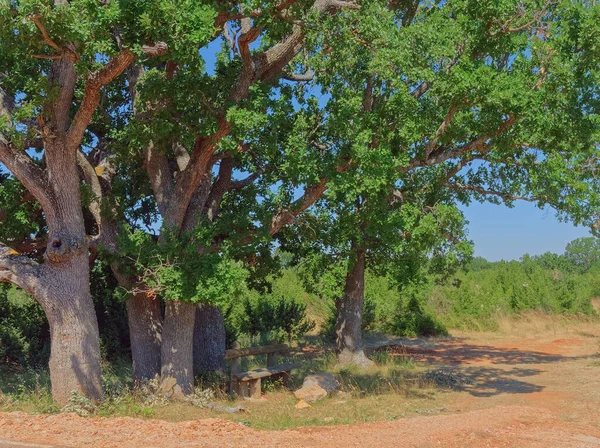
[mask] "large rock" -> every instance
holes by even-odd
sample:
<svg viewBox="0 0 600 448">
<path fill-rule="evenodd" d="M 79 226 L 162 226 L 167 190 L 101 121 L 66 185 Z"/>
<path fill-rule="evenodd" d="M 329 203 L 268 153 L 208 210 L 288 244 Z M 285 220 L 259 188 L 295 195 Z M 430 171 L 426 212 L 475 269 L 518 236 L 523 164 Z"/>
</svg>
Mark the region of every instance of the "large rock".
<svg viewBox="0 0 600 448">
<path fill-rule="evenodd" d="M 326 397 L 329 394 L 337 391 L 339 387 L 337 380 L 332 374 L 319 374 L 317 375 L 310 375 L 305 378 L 302 388 L 299 389 L 294 392 L 295 397 L 308 403 L 315 402 Z"/>
<path fill-rule="evenodd" d="M 328 394 L 326 390 L 317 385 L 314 385 L 309 387 L 304 387 L 294 392 L 295 397 L 302 401 L 304 401 L 308 403 L 315 402 L 321 399 L 326 397 Z"/>
<path fill-rule="evenodd" d="M 337 380 L 334 375 L 329 373 L 322 374 L 308 375 L 304 380 L 302 388 L 307 388 L 316 385 L 324 389 L 327 393 L 331 393 L 335 392 L 339 390 L 339 384 Z"/>
</svg>

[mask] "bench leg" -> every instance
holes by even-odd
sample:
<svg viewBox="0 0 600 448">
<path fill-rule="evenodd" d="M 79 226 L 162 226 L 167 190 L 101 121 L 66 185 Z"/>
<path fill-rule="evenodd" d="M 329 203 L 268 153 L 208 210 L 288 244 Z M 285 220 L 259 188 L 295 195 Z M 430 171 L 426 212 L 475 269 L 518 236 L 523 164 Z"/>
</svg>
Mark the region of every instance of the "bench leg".
<svg viewBox="0 0 600 448">
<path fill-rule="evenodd" d="M 291 389 L 291 371 L 287 371 L 282 373 L 283 385 L 287 390 Z"/>
<path fill-rule="evenodd" d="M 261 379 L 260 378 L 249 381 L 249 395 L 251 398 L 260 399 L 261 397 Z"/>
<path fill-rule="evenodd" d="M 234 397 L 239 394 L 239 392 L 238 381 L 234 379 L 231 379 L 229 383 L 229 392 L 232 397 Z"/>
<path fill-rule="evenodd" d="M 241 380 L 238 384 L 237 388 L 237 392 L 240 397 L 249 397 L 250 395 L 250 386 L 248 381 L 241 382 Z"/>
</svg>

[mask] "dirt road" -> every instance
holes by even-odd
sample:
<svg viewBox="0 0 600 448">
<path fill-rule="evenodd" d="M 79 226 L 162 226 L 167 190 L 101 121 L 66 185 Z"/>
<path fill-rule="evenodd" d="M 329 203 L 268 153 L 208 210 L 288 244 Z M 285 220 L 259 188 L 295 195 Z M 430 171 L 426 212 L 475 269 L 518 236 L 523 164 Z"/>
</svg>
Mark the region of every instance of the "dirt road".
<svg viewBox="0 0 600 448">
<path fill-rule="evenodd" d="M 600 447 L 600 363 L 597 334 L 580 332 L 575 334 L 524 339 L 507 339 L 457 338 L 443 342 L 416 341 L 411 348 L 422 362 L 448 366 L 472 381 L 463 391 L 448 394 L 447 413 L 440 415 L 397 419 L 393 421 L 347 426 L 309 427 L 283 431 L 259 431 L 222 419 L 213 419 L 176 423 L 128 418 L 81 418 L 71 414 L 36 416 L 19 413 L 0 413 L 0 439 L 73 447 L 266 447 L 462 447 Z"/>
</svg>

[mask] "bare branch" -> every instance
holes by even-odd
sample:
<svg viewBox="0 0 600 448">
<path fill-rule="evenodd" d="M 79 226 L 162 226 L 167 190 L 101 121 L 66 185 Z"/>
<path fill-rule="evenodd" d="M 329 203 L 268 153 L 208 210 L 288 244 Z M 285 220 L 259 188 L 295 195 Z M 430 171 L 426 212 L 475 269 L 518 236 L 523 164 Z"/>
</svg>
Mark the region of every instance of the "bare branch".
<svg viewBox="0 0 600 448">
<path fill-rule="evenodd" d="M 202 214 L 212 187 L 211 182 L 211 173 L 209 170 L 201 180 L 198 186 L 194 192 L 186 209 L 182 225 L 182 231 L 191 231 L 197 224 L 199 219 Z M 211 162 L 210 166 L 212 167 L 213 163 Z"/>
<path fill-rule="evenodd" d="M 540 10 L 536 12 L 531 20 L 523 24 L 516 26 L 511 26 L 514 21 L 523 17 L 527 14 L 525 10 L 522 6 L 517 14 L 502 25 L 499 30 L 493 33 L 489 33 L 490 37 L 493 37 L 500 34 L 521 32 L 530 29 L 534 29 L 536 25 L 540 25 L 544 16 L 548 13 L 550 7 L 559 3 L 557 0 L 547 0 L 545 5 Z"/>
<path fill-rule="evenodd" d="M 489 151 L 493 147 L 489 144 L 489 140 L 502 134 L 507 129 L 514 125 L 518 120 L 511 114 L 499 127 L 494 133 L 484 135 L 460 147 L 444 152 L 445 146 L 440 146 L 430 154 L 431 157 L 427 159 L 415 157 L 409 162 L 408 166 L 402 168 L 401 171 L 405 172 L 420 166 L 430 166 L 442 163 L 451 159 L 457 158 L 472 151 L 478 150 L 481 154 Z"/>
<path fill-rule="evenodd" d="M 68 144 L 69 150 L 74 151 L 78 148 L 84 135 L 85 131 L 100 100 L 100 89 L 122 73 L 128 67 L 135 57 L 133 53 L 128 49 L 124 49 L 118 55 L 114 57 L 101 69 L 89 75 L 86 82 L 83 99 L 81 104 L 68 131 Z"/>
<path fill-rule="evenodd" d="M 512 195 L 495 190 L 487 189 L 478 186 L 462 184 L 458 182 L 446 182 L 444 185 L 449 188 L 454 190 L 463 191 L 472 191 L 480 194 L 486 196 L 496 196 L 500 198 L 505 202 L 511 202 L 515 201 L 520 200 L 531 202 L 539 202 L 535 197 L 530 197 L 518 195 Z"/>
<path fill-rule="evenodd" d="M 427 160 L 438 143 L 440 138 L 444 135 L 454 116 L 461 106 L 458 105 L 454 105 L 450 107 L 447 115 L 442 123 L 439 127 L 433 139 L 429 143 L 426 148 L 425 155 L 425 160 Z"/>
<path fill-rule="evenodd" d="M 373 101 L 373 89 L 374 85 L 375 77 L 374 75 L 370 75 L 367 81 L 363 98 L 362 106 L 364 111 L 368 112 L 372 111 Z"/>
<path fill-rule="evenodd" d="M 269 232 L 270 235 L 275 235 L 283 227 L 287 225 L 292 224 L 297 217 L 299 215 L 315 203 L 323 194 L 327 190 L 328 179 L 322 178 L 319 183 L 307 187 L 303 195 L 292 203 L 288 208 L 281 210 L 273 216 L 270 227 Z"/>
<path fill-rule="evenodd" d="M 52 196 L 50 183 L 46 174 L 25 152 L 17 150 L 6 138 L 1 132 L 0 135 L 0 160 L 6 167 L 33 195 L 45 209 L 50 206 Z"/>
<path fill-rule="evenodd" d="M 94 168 L 82 152 L 78 150 L 77 153 L 77 161 L 83 172 L 85 180 L 92 192 L 93 196 L 90 203 L 89 208 L 99 228 L 102 228 L 101 206 L 102 194 L 102 189 L 96 172 Z"/>
<path fill-rule="evenodd" d="M 224 23 L 223 31 L 224 37 L 230 49 L 234 54 L 237 52 L 235 42 L 235 36 L 231 31 L 229 27 L 228 23 Z"/>
<path fill-rule="evenodd" d="M 255 180 L 259 178 L 262 173 L 262 171 L 258 171 L 258 172 L 253 173 L 243 179 L 235 181 L 231 181 L 230 184 L 229 189 L 234 190 L 240 190 L 252 184 Z"/>
<path fill-rule="evenodd" d="M 144 151 L 144 164 L 154 193 L 154 197 L 160 212 L 164 217 L 170 205 L 171 200 L 173 199 L 174 189 L 173 179 L 167 157 L 163 154 L 150 143 Z"/>
<path fill-rule="evenodd" d="M 40 59 L 54 60 L 61 59 L 65 56 L 61 55 L 47 55 L 37 54 L 32 56 L 35 58 Z"/>
<path fill-rule="evenodd" d="M 288 73 L 284 73 L 282 77 L 282 78 L 286 80 L 298 82 L 307 82 L 313 80 L 315 75 L 314 71 L 310 71 L 304 74 Z"/>
<path fill-rule="evenodd" d="M 216 217 L 218 212 L 223 198 L 225 194 L 230 188 L 233 169 L 233 161 L 230 157 L 226 157 L 221 162 L 219 169 L 219 173 L 212 186 L 205 205 L 205 213 L 211 223 Z"/>
<path fill-rule="evenodd" d="M 432 82 L 424 81 L 409 94 L 414 98 L 418 100 L 419 99 L 429 90 L 433 83 Z"/>
<path fill-rule="evenodd" d="M 145 55 L 150 56 L 162 56 L 168 53 L 168 47 L 167 43 L 163 42 L 155 42 L 157 43 L 142 45 L 142 51 Z"/>
<path fill-rule="evenodd" d="M 41 20 L 41 15 L 35 14 L 30 16 L 30 18 L 35 24 L 40 31 L 42 35 L 42 41 L 49 46 L 55 50 L 60 54 L 54 56 L 46 57 L 49 59 L 60 59 L 66 57 L 70 59 L 73 63 L 78 62 L 79 56 L 74 51 L 67 47 L 62 47 L 52 40 L 44 25 Z M 42 55 L 35 57 L 44 57 Z"/>
</svg>

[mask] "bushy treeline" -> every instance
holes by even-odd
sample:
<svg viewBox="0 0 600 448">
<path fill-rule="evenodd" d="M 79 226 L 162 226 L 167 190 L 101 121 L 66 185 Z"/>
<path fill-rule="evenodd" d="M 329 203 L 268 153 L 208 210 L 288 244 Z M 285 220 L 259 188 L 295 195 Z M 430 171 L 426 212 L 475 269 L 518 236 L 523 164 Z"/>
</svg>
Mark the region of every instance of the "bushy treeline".
<svg viewBox="0 0 600 448">
<path fill-rule="evenodd" d="M 595 314 L 591 299 L 600 296 L 600 245 L 595 238 L 581 238 L 570 243 L 562 255 L 547 253 L 537 256 L 524 255 L 519 261 L 490 262 L 480 257 L 474 258 L 461 270 L 443 278 L 432 275 L 416 276 L 403 284 L 391 275 L 384 275 L 367 272 L 363 321 L 363 330 L 408 337 L 442 335 L 452 328 L 471 330 L 494 329 L 498 317 L 533 310 L 551 313 Z M 333 266 L 315 276 L 311 268 L 311 260 L 302 260 L 297 264 L 285 263 L 282 269 L 268 276 L 266 282 L 259 287 L 248 281 L 224 310 L 229 345 L 236 339 L 249 340 L 255 339 L 289 341 L 296 340 L 307 333 L 319 334 L 330 340 L 334 340 L 335 300 L 340 296 L 343 283 L 343 267 Z M 0 284 L 0 362 L 32 367 L 46 365 L 49 355 L 49 331 L 47 321 L 38 303 L 15 287 Z M 98 264 L 92 271 L 92 289 L 98 317 L 104 358 L 109 361 L 129 355 L 129 337 L 126 313 L 117 284 L 106 265 Z"/>
<path fill-rule="evenodd" d="M 427 296 L 427 306 L 437 314 L 448 327 L 470 329 L 494 328 L 498 315 L 514 314 L 529 310 L 536 310 L 551 313 L 571 313 L 594 314 L 591 299 L 600 296 L 600 266 L 597 261 L 584 268 L 579 263 L 573 263 L 569 253 L 558 255 L 548 253 L 540 256 L 524 256 L 518 261 L 510 261 L 488 262 L 482 259 L 475 259 L 465 271 L 457 274 L 452 280 L 441 285 L 436 285 Z"/>
</svg>

